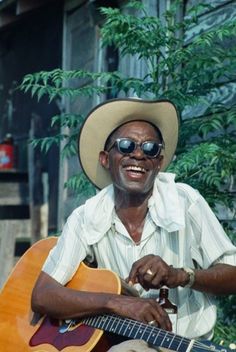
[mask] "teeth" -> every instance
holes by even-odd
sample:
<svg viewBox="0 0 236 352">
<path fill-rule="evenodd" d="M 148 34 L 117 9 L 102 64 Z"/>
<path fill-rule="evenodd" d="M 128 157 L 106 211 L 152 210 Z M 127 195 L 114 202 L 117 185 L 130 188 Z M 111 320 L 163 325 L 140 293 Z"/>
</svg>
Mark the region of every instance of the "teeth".
<svg viewBox="0 0 236 352">
<path fill-rule="evenodd" d="M 145 172 L 145 169 L 141 167 L 135 166 L 128 166 L 127 165 L 126 170 L 131 171 L 141 172 Z"/>
</svg>

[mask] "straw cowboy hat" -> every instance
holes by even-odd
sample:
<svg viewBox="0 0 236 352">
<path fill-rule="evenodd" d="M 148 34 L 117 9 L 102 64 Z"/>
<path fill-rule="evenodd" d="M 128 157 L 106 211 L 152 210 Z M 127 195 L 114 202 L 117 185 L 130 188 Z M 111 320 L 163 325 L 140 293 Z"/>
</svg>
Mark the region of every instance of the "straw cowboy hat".
<svg viewBox="0 0 236 352">
<path fill-rule="evenodd" d="M 112 182 L 108 171 L 103 168 L 99 162 L 99 152 L 103 150 L 107 138 L 113 130 L 127 122 L 137 120 L 141 120 L 149 122 L 158 127 L 162 134 L 165 146 L 162 152 L 164 156 L 164 162 L 161 171 L 165 170 L 171 161 L 175 152 L 178 138 L 178 114 L 173 103 L 167 100 L 146 100 L 129 98 L 125 99 L 120 99 L 116 98 L 102 103 L 95 107 L 88 115 L 85 120 L 80 132 L 78 144 L 78 149 L 79 157 L 82 169 L 93 184 L 100 190 Z"/>
</svg>

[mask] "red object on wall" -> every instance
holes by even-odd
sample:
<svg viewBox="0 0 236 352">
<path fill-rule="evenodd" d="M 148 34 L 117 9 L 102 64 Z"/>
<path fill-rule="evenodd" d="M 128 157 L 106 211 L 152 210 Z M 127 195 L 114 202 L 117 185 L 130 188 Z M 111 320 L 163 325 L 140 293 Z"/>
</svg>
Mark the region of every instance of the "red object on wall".
<svg viewBox="0 0 236 352">
<path fill-rule="evenodd" d="M 0 170 L 5 169 L 13 169 L 14 167 L 14 149 L 13 140 L 9 135 L 9 138 L 7 138 L 1 143 L 0 144 Z"/>
</svg>

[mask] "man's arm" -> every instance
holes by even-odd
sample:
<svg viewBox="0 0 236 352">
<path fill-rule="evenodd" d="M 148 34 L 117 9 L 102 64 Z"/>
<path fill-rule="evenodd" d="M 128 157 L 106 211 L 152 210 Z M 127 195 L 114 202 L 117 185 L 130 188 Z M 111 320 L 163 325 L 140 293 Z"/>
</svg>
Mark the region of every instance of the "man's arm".
<svg viewBox="0 0 236 352">
<path fill-rule="evenodd" d="M 195 270 L 195 280 L 192 288 L 199 291 L 210 293 L 216 295 L 223 295 L 236 294 L 236 266 L 225 264 L 219 264 L 214 265 L 208 269 L 204 270 Z"/>
<path fill-rule="evenodd" d="M 159 326 L 163 329 L 171 331 L 171 323 L 167 314 L 154 299 L 146 299 L 137 297 L 121 296 L 116 294 L 84 292 L 65 287 L 44 272 L 41 272 L 32 293 L 32 310 L 37 313 L 46 314 L 57 319 L 80 318 L 84 316 L 100 314 L 106 313 L 110 314 L 112 313 L 120 315 L 124 317 L 131 318 L 146 323 L 155 320 Z"/>
</svg>

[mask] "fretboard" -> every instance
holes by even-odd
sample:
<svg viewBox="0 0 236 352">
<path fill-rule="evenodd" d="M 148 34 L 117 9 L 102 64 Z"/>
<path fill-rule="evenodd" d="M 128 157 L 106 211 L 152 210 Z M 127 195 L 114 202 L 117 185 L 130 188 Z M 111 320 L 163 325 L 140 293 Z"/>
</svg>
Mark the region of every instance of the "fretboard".
<svg viewBox="0 0 236 352">
<path fill-rule="evenodd" d="M 217 346 L 209 341 L 200 341 L 186 338 L 164 330 L 157 327 L 146 324 L 130 319 L 115 315 L 108 315 L 104 314 L 99 316 L 89 317 L 82 320 L 84 324 L 92 327 L 133 339 L 142 339 L 156 347 L 165 348 L 173 351 L 184 352 L 208 352 L 212 351 L 217 352 L 230 352 L 230 350 L 221 346 Z"/>
<path fill-rule="evenodd" d="M 118 316 L 112 315 L 102 315 L 100 316 L 91 317 L 83 319 L 83 323 L 90 326 L 109 332 L 110 332 L 133 339 L 141 339 L 155 346 L 166 348 L 174 351 L 185 352 L 191 350 L 192 340 L 173 334 L 175 333 L 168 332 L 159 328 L 130 319 L 126 319 Z"/>
</svg>

